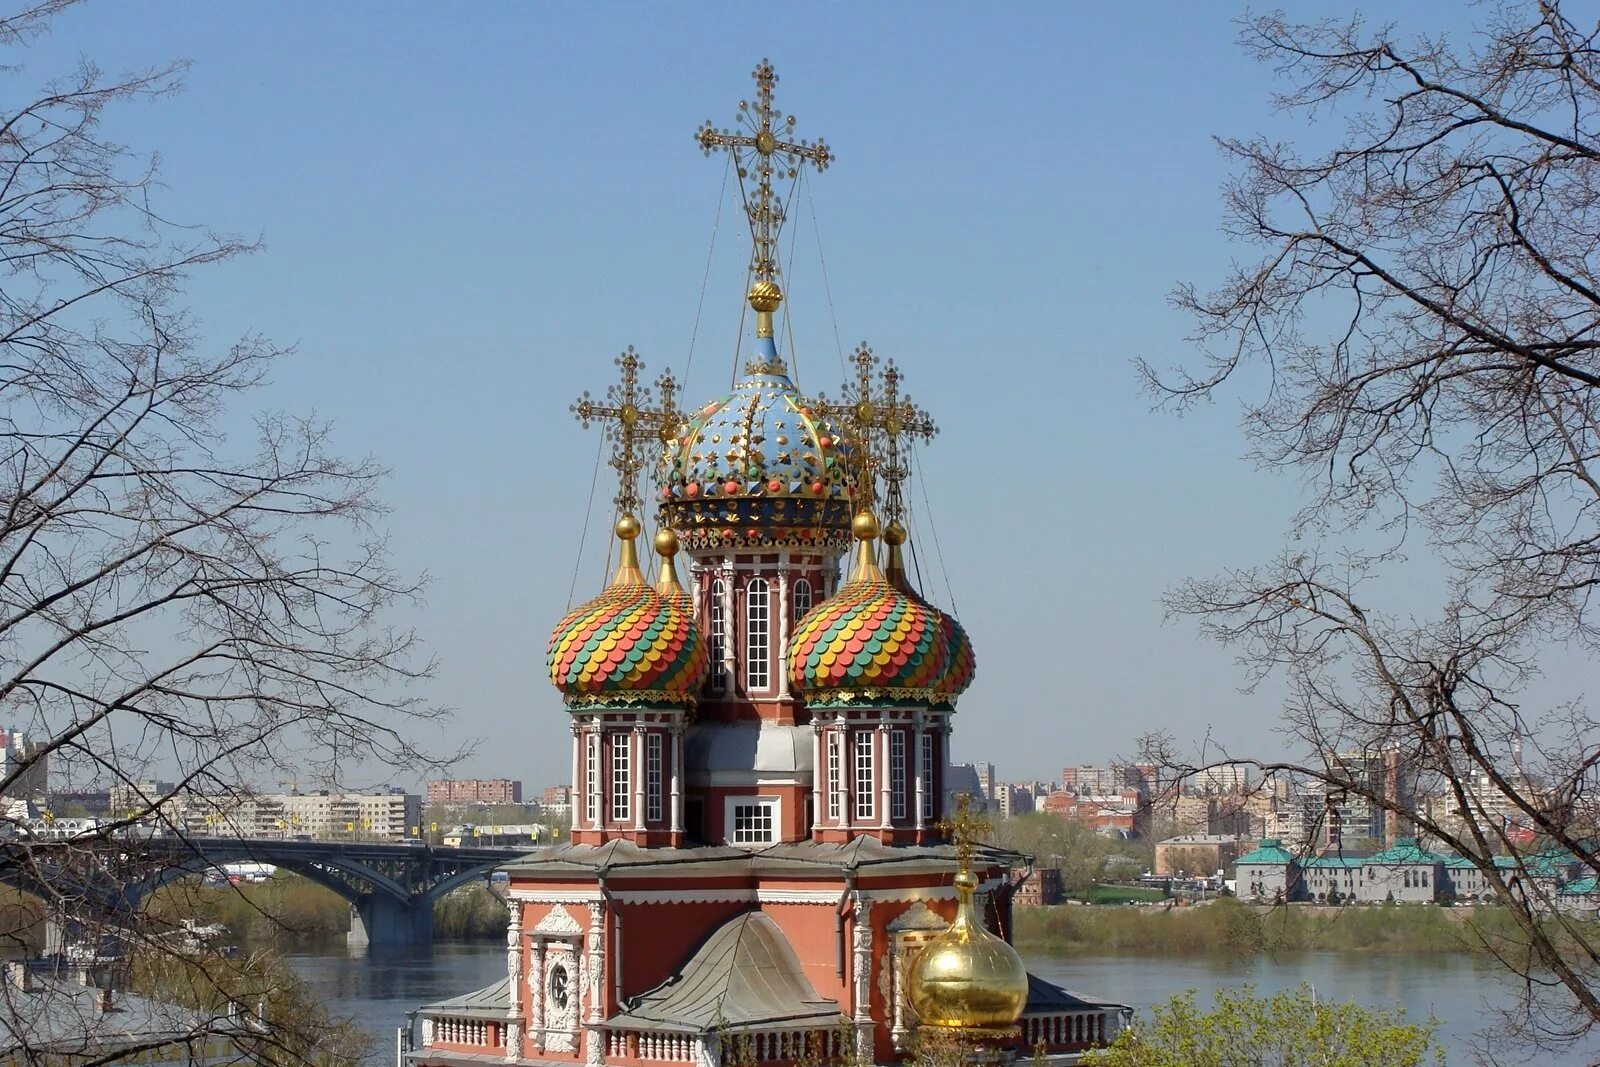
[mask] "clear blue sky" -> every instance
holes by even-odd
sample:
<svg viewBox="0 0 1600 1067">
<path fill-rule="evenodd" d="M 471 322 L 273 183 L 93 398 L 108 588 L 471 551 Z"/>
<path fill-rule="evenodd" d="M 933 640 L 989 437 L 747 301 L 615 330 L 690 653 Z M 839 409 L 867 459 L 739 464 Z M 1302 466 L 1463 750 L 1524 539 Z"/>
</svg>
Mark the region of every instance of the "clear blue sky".
<svg viewBox="0 0 1600 1067">
<path fill-rule="evenodd" d="M 777 65 L 779 105 L 837 149 L 838 164 L 811 183 L 841 341 L 894 357 L 943 431 L 921 458 L 952 592 L 978 652 L 978 679 L 957 714 L 956 757 L 994 761 L 1005 778 L 1056 777 L 1061 766 L 1125 753 L 1137 733 L 1161 727 L 1195 743 L 1209 731 L 1235 748 L 1273 747 L 1274 694 L 1242 696 L 1229 654 L 1162 620 L 1158 596 L 1180 578 L 1269 557 L 1299 496 L 1295 483 L 1250 468 L 1231 402 L 1180 419 L 1150 411 L 1129 362 L 1183 360 L 1188 322 L 1166 304 L 1174 282 L 1214 280 L 1235 254 L 1218 231 L 1224 162 L 1213 134 L 1323 135 L 1271 112 L 1272 76 L 1235 47 L 1234 5 L 1222 3 L 981 5 L 101 4 L 70 11 L 28 59 L 42 73 L 87 55 L 108 69 L 193 60 L 183 96 L 117 113 L 112 134 L 163 156 L 168 214 L 265 239 L 264 252 L 196 278 L 192 302 L 216 344 L 251 329 L 300 346 L 256 403 L 332 416 L 345 452 L 372 452 L 392 467 L 390 531 L 399 565 L 432 574 L 427 607 L 415 620 L 440 666 L 430 695 L 456 709 L 453 730 L 483 742 L 461 773 L 520 777 L 531 787 L 564 780 L 569 763 L 567 719 L 543 671 L 545 638 L 566 605 L 597 442 L 567 412 L 582 389 L 602 391 L 625 344 L 683 376 L 724 169 L 690 140 L 703 119 L 730 126 L 761 56 Z M 732 196 L 724 208 L 686 401 L 710 400 L 729 377 L 747 246 Z M 837 392 L 840 365 L 805 197 L 790 208 L 800 239 L 790 286 L 801 387 Z M 606 516 L 597 512 L 577 586 L 580 599 L 601 587 Z M 1450 27 L 1470 8 L 1407 6 L 1419 26 Z M 1310 18 L 1349 11 L 1349 4 L 1312 3 L 1292 12 Z"/>
</svg>

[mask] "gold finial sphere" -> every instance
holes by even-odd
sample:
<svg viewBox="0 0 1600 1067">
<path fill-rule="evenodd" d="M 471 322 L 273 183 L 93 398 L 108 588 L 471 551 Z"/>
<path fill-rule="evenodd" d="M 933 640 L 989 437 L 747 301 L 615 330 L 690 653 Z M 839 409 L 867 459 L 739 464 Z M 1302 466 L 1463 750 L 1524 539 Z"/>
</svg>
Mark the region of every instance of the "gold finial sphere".
<svg viewBox="0 0 1600 1067">
<path fill-rule="evenodd" d="M 633 541 L 639 534 L 642 528 L 639 522 L 632 514 L 624 514 L 617 522 L 614 528 L 616 536 L 625 541 Z"/>
<path fill-rule="evenodd" d="M 879 525 L 877 519 L 870 511 L 863 509 L 854 518 L 852 522 L 852 531 L 856 539 L 863 541 L 874 539 L 879 535 Z"/>
<path fill-rule="evenodd" d="M 665 527 L 657 531 L 654 537 L 654 547 L 657 554 L 666 558 L 670 558 L 676 555 L 679 550 L 679 538 L 672 529 Z"/>
<path fill-rule="evenodd" d="M 752 308 L 758 312 L 775 312 L 783 299 L 783 294 L 777 283 L 767 279 L 762 279 L 755 282 L 751 287 L 748 293 L 748 299 Z"/>
<path fill-rule="evenodd" d="M 907 532 L 904 526 L 897 520 L 891 520 L 883 532 L 883 539 L 889 546 L 898 546 L 904 544 L 907 538 Z"/>
</svg>

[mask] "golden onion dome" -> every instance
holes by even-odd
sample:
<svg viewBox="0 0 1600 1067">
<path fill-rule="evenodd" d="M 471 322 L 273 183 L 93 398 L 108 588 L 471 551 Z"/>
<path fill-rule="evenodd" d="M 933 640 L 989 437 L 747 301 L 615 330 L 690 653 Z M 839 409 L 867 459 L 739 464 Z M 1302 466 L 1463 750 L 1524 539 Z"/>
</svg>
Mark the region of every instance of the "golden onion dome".
<svg viewBox="0 0 1600 1067">
<path fill-rule="evenodd" d="M 953 924 L 923 948 L 912 961 L 907 978 L 908 998 L 923 1027 L 977 1037 L 1010 1035 L 1027 1003 L 1029 981 L 1025 966 L 1013 946 L 987 930 L 977 915 L 974 902 L 977 878 L 964 867 L 954 878 L 959 907 Z"/>
</svg>

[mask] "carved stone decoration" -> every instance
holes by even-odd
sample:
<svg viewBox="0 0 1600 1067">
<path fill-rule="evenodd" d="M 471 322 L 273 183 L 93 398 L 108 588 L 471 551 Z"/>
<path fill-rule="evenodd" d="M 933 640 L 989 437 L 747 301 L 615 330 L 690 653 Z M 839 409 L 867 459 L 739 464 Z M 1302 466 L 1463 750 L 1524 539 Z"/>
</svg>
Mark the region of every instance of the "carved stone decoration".
<svg viewBox="0 0 1600 1067">
<path fill-rule="evenodd" d="M 509 1011 L 510 1018 L 506 1030 L 506 1040 L 507 1060 L 521 1059 L 523 1025 L 521 1007 L 523 976 L 523 942 L 521 916 L 523 906 L 518 902 L 508 900 L 507 957 Z"/>
<path fill-rule="evenodd" d="M 424 1016 L 422 1020 L 422 1046 L 425 1048 L 431 1047 L 434 1043 L 435 1031 L 435 1025 L 434 1020 L 428 1017 Z"/>
<path fill-rule="evenodd" d="M 948 923 L 922 901 L 916 901 L 889 922 L 887 928 L 890 938 L 889 957 L 880 979 L 880 986 L 884 988 L 887 1004 L 891 1005 L 892 1036 L 897 1046 L 903 1048 L 907 1037 L 916 1029 L 917 1017 L 906 996 L 906 972 L 911 962 L 926 943 L 948 928 Z"/>
<path fill-rule="evenodd" d="M 577 937 L 584 932 L 581 924 L 558 902 L 534 928 L 534 932 L 542 935 L 562 937 Z"/>
<path fill-rule="evenodd" d="M 873 1024 L 870 1010 L 873 939 L 870 918 L 872 900 L 857 892 L 853 901 L 853 964 L 852 968 L 854 991 L 853 1016 L 856 1028 L 857 1055 L 862 1062 L 872 1062 L 872 1036 Z"/>
<path fill-rule="evenodd" d="M 597 1067 L 604 1062 L 604 1033 L 598 1028 L 604 1017 L 605 960 L 603 926 L 604 911 L 601 902 L 589 902 L 590 921 L 586 951 L 590 1026 L 586 1027 L 585 1059 L 589 1067 Z"/>
<path fill-rule="evenodd" d="M 546 947 L 544 955 L 545 960 L 540 993 L 544 1009 L 543 1047 L 550 1052 L 576 1052 L 581 989 L 578 979 L 578 957 L 575 944 L 564 942 L 551 942 Z"/>
</svg>

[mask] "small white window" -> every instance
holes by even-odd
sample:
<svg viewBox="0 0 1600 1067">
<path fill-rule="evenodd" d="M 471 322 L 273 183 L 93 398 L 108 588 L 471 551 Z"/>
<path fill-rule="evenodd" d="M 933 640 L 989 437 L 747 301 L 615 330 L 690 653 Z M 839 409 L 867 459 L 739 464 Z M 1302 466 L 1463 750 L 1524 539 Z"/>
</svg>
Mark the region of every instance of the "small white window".
<svg viewBox="0 0 1600 1067">
<path fill-rule="evenodd" d="M 873 760 L 874 752 L 874 738 L 871 730 L 859 730 L 855 736 L 855 799 L 854 812 L 856 820 L 870 820 L 875 817 L 874 774 Z"/>
<path fill-rule="evenodd" d="M 728 840 L 735 845 L 761 845 L 775 843 L 777 839 L 778 809 L 778 798 L 746 798 L 729 798 L 727 812 L 729 829 Z"/>
<path fill-rule="evenodd" d="M 793 588 L 793 616 L 797 621 L 810 611 L 812 605 L 812 588 L 810 582 L 804 578 L 800 578 L 795 581 Z"/>
<path fill-rule="evenodd" d="M 662 783 L 663 779 L 663 738 L 660 733 L 652 732 L 647 735 L 647 766 L 646 770 L 647 806 L 647 820 L 658 823 L 663 817 Z"/>
<path fill-rule="evenodd" d="M 626 821 L 630 816 L 630 743 L 628 737 L 619 735 L 613 738 L 611 748 L 611 817 L 613 821 Z"/>
<path fill-rule="evenodd" d="M 827 735 L 828 746 L 827 759 L 828 819 L 837 823 L 841 817 L 841 799 L 842 781 L 841 776 L 844 735 L 840 730 L 832 730 Z"/>
<path fill-rule="evenodd" d="M 587 823 L 592 826 L 598 823 L 600 799 L 599 753 L 600 743 L 598 734 L 591 731 L 584 735 L 585 749 L 585 815 Z"/>
<path fill-rule="evenodd" d="M 769 682 L 769 623 L 770 605 L 768 582 L 761 578 L 754 578 L 749 581 L 746 591 L 746 687 L 753 691 L 767 689 Z"/>
<path fill-rule="evenodd" d="M 890 742 L 890 782 L 892 794 L 892 818 L 903 819 L 907 816 L 905 731 L 894 730 L 889 734 Z"/>
<path fill-rule="evenodd" d="M 725 657 L 726 623 L 723 600 L 726 586 L 721 578 L 712 582 L 710 610 L 709 608 L 711 668 L 710 686 L 712 691 L 716 693 L 724 692 L 726 688 L 726 677 L 724 669 Z"/>
</svg>

